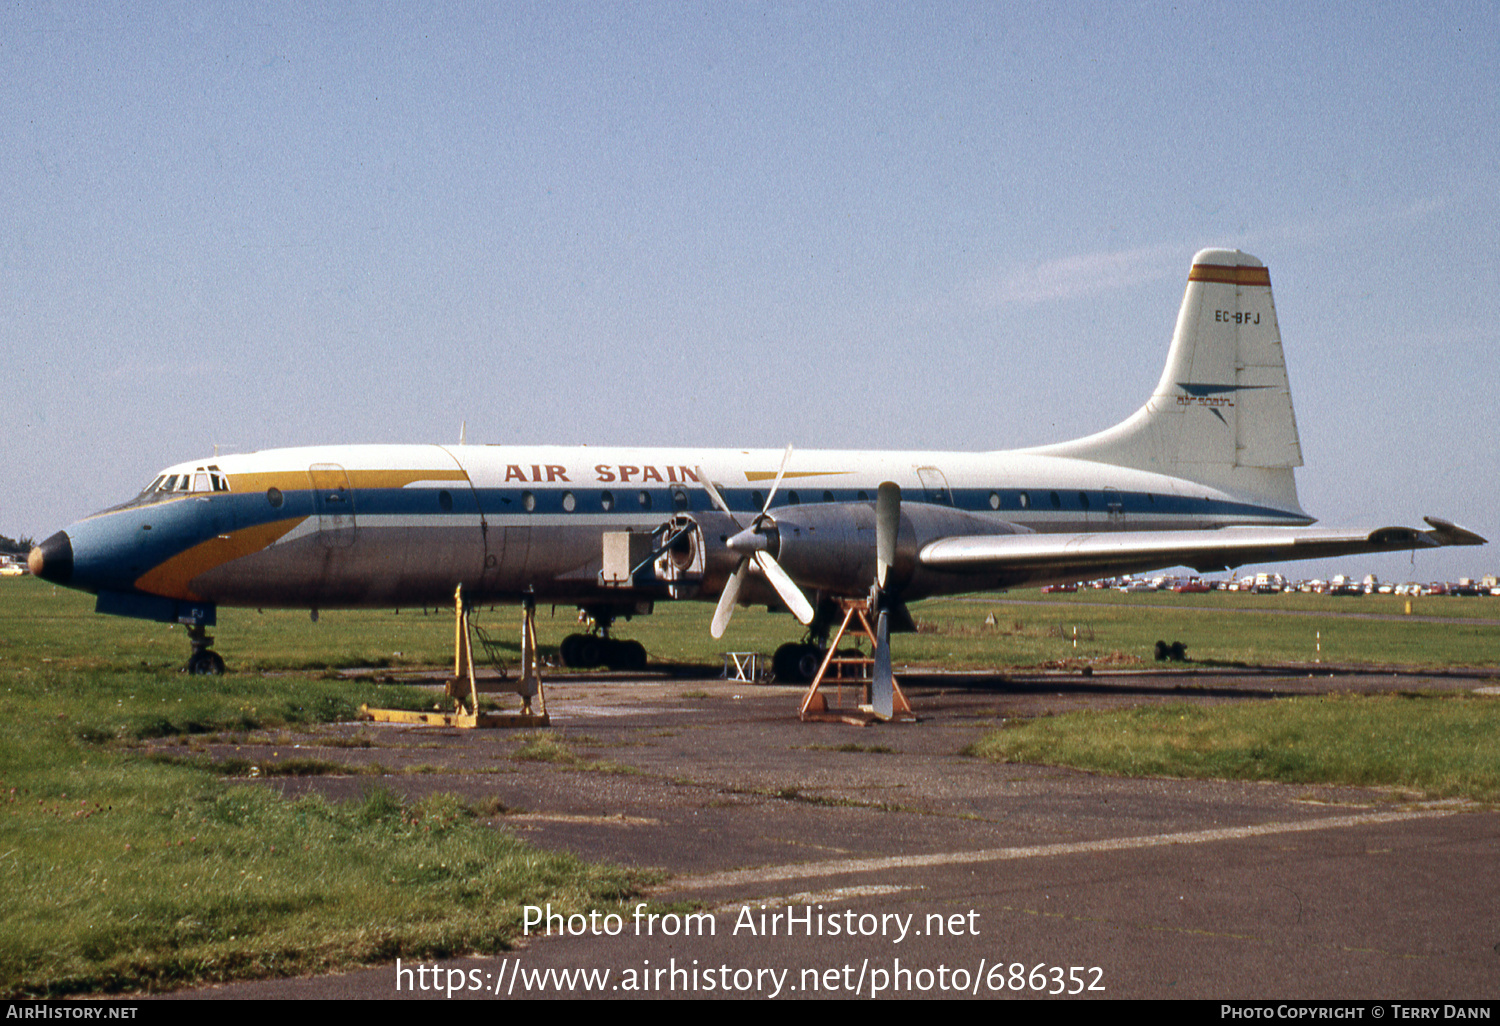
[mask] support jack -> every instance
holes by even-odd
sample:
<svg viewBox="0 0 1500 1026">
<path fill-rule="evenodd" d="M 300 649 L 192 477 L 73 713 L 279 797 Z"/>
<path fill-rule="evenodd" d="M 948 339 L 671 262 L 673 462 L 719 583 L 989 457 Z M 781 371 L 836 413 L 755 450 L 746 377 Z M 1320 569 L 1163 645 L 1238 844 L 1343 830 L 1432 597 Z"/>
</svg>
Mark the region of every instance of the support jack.
<svg viewBox="0 0 1500 1026">
<path fill-rule="evenodd" d="M 445 687 L 445 695 L 454 701 L 452 712 L 419 712 L 361 707 L 362 714 L 375 721 L 466 728 L 539 727 L 550 725 L 540 671 L 535 628 L 535 599 L 528 594 L 522 601 L 521 666 L 517 679 L 512 680 L 502 671 L 499 677 L 478 677 L 475 672 L 468 611 L 463 601 L 461 584 L 455 592 L 455 636 L 454 674 Z M 510 693 L 520 697 L 520 709 L 512 711 L 481 711 L 478 707 L 479 696 L 483 694 Z"/>
<path fill-rule="evenodd" d="M 866 727 L 877 722 L 918 722 L 893 673 L 890 659 L 888 613 L 881 608 L 874 627 L 870 624 L 871 600 L 841 600 L 843 618 L 829 645 L 827 653 L 801 704 L 798 717 L 805 722 L 840 722 Z M 871 641 L 872 655 L 845 656 L 839 654 L 839 644 L 857 618 L 857 630 Z M 845 684 L 858 689 L 862 701 L 850 706 L 843 706 Z M 835 702 L 831 705 L 824 684 L 833 684 Z"/>
</svg>

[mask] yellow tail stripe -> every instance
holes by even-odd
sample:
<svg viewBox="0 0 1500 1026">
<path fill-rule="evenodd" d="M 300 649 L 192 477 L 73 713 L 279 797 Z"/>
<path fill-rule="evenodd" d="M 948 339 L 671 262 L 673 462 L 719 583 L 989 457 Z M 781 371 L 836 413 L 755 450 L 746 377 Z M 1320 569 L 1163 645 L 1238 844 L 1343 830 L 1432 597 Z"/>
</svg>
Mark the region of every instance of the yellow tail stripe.
<svg viewBox="0 0 1500 1026">
<path fill-rule="evenodd" d="M 1270 286 L 1269 269 L 1262 266 L 1236 266 L 1196 264 L 1190 269 L 1189 282 L 1195 281 L 1255 286 Z"/>
</svg>

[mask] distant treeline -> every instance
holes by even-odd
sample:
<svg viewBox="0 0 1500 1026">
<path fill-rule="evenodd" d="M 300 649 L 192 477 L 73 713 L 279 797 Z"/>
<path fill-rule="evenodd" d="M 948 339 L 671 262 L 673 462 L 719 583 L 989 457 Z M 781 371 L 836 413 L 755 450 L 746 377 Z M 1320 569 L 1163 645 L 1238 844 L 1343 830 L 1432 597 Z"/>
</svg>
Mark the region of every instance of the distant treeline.
<svg viewBox="0 0 1500 1026">
<path fill-rule="evenodd" d="M 16 540 L 0 535 L 0 553 L 27 554 L 34 545 L 33 539 L 26 537 Z"/>
</svg>

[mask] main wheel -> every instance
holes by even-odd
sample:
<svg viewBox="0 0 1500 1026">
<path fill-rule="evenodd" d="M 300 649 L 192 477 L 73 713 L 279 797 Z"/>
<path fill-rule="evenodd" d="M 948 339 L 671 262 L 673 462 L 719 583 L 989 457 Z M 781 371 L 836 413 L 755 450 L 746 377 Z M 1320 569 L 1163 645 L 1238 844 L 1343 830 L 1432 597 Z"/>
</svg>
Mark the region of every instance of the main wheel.
<svg viewBox="0 0 1500 1026">
<path fill-rule="evenodd" d="M 823 651 L 815 645 L 792 643 L 787 643 L 778 648 L 774 654 L 772 664 L 775 678 L 779 683 L 796 684 L 809 683 L 817 673 L 824 655 Z"/>
<path fill-rule="evenodd" d="M 209 649 L 199 649 L 190 656 L 186 668 L 188 673 L 194 675 L 206 675 L 219 676 L 225 672 L 225 664 L 221 656 Z"/>
<path fill-rule="evenodd" d="M 645 647 L 640 642 L 632 640 L 620 643 L 620 653 L 619 668 L 630 671 L 641 671 L 646 669 L 648 656 Z"/>
<path fill-rule="evenodd" d="M 584 635 L 575 633 L 565 637 L 559 647 L 559 655 L 563 666 L 571 668 L 578 668 L 584 665 L 581 661 L 582 656 L 581 645 L 586 639 Z"/>
<path fill-rule="evenodd" d="M 809 683 L 813 680 L 821 666 L 825 655 L 824 651 L 816 645 L 802 645 L 798 663 L 798 668 L 802 683 Z"/>
<path fill-rule="evenodd" d="M 605 643 L 604 639 L 589 635 L 578 635 L 578 642 L 575 649 L 577 662 L 568 664 L 579 668 L 590 668 L 600 665 L 604 660 Z"/>
</svg>

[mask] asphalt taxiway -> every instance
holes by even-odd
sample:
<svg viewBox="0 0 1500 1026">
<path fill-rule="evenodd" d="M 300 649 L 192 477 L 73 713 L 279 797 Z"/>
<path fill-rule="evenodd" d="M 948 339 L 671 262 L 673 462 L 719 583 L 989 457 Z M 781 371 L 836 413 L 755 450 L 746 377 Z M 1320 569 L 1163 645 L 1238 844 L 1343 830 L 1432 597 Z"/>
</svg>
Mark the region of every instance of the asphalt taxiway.
<svg viewBox="0 0 1500 1026">
<path fill-rule="evenodd" d="M 922 723 L 861 728 L 796 721 L 797 689 L 707 680 L 599 676 L 549 683 L 553 731 L 580 759 L 572 764 L 514 761 L 518 733 L 350 724 L 326 727 L 233 752 L 240 759 L 306 758 L 427 768 L 422 774 L 272 778 L 256 785 L 344 798 L 378 783 L 411 796 L 450 791 L 507 809 L 495 822 L 540 846 L 661 872 L 648 899 L 679 919 L 555 922 L 506 955 L 387 966 L 333 977 L 257 982 L 183 992 L 188 997 L 401 998 L 823 996 L 1058 996 L 1126 998 L 1492 999 L 1500 989 L 1500 812 L 1462 802 L 1432 802 L 1381 789 L 1115 778 L 1040 766 L 991 764 L 961 754 L 969 744 L 1013 717 L 1141 703 L 1247 701 L 1301 693 L 1479 688 L 1496 682 L 1478 674 L 1420 676 L 1353 672 L 1264 671 L 915 677 L 903 682 Z M 329 745 L 331 733 L 367 735 L 372 748 Z"/>
</svg>

